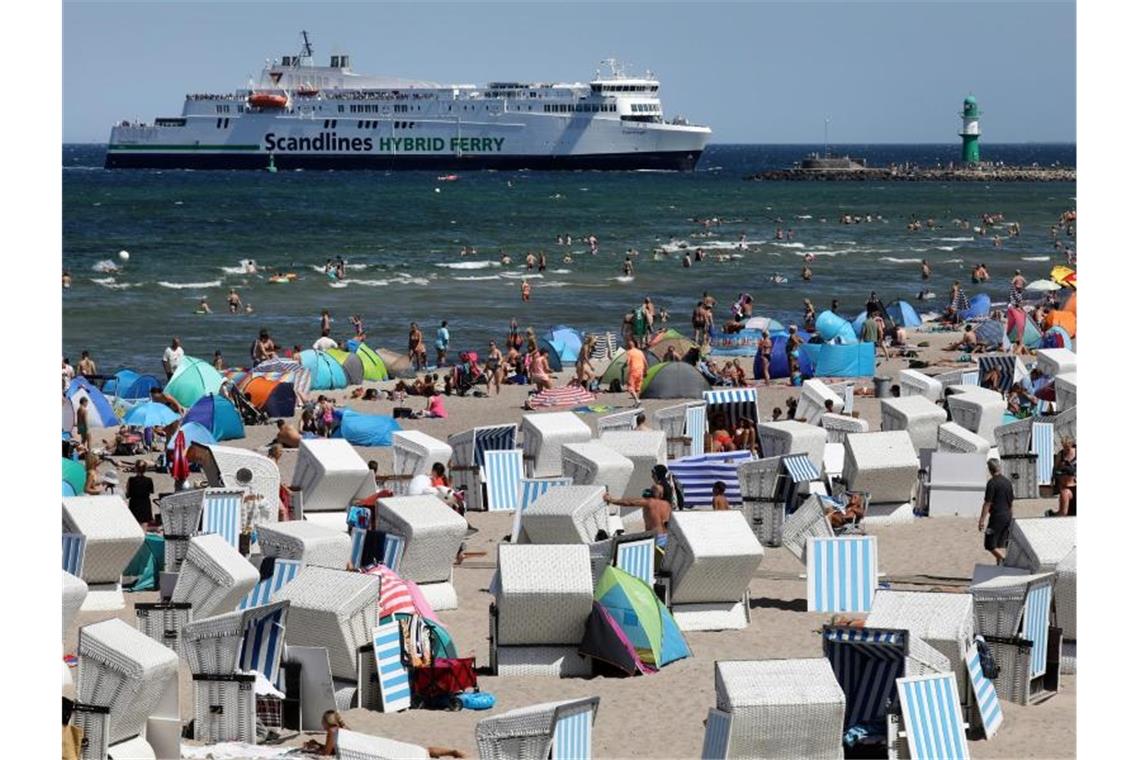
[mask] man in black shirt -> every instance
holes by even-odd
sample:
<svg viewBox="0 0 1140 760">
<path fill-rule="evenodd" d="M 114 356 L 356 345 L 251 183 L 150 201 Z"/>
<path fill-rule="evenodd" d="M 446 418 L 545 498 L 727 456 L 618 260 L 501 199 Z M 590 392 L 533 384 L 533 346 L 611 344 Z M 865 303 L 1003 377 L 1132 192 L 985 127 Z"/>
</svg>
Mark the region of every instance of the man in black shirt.
<svg viewBox="0 0 1140 760">
<path fill-rule="evenodd" d="M 146 474 L 147 462 L 140 460 L 135 463 L 135 474 L 128 480 L 126 494 L 130 511 L 140 525 L 146 525 L 153 522 L 153 514 L 151 500 L 154 490 L 154 483 Z"/>
<path fill-rule="evenodd" d="M 1012 505 L 1014 497 L 1012 482 L 1001 473 L 1001 465 L 998 459 L 990 459 L 987 464 L 991 476 L 987 484 L 982 508 L 978 523 L 978 531 L 984 531 L 984 547 L 996 558 L 996 564 L 1000 565 L 1004 562 L 1012 519 Z"/>
</svg>

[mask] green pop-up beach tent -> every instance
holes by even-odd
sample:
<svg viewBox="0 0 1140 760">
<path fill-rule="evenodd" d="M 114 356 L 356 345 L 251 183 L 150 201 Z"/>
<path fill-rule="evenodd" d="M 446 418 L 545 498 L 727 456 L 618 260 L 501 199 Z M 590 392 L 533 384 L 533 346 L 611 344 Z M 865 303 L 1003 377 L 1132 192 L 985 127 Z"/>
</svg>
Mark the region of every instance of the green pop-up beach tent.
<svg viewBox="0 0 1140 760">
<path fill-rule="evenodd" d="M 165 387 L 164 392 L 173 398 L 183 407 L 188 409 L 204 396 L 211 393 L 217 394 L 226 379 L 207 362 L 190 356 L 185 356 L 180 363 L 178 369 Z"/>
</svg>

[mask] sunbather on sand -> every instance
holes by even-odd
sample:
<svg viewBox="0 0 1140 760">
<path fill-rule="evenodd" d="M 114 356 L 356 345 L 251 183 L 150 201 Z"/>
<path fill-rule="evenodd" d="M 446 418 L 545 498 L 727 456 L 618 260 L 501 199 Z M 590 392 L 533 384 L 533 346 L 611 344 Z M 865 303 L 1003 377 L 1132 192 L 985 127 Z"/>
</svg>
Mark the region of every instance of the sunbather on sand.
<svg viewBox="0 0 1140 760">
<path fill-rule="evenodd" d="M 301 441 L 301 436 L 296 427 L 282 419 L 277 420 L 278 431 L 275 440 L 277 443 L 286 448 L 298 448 Z"/>
</svg>

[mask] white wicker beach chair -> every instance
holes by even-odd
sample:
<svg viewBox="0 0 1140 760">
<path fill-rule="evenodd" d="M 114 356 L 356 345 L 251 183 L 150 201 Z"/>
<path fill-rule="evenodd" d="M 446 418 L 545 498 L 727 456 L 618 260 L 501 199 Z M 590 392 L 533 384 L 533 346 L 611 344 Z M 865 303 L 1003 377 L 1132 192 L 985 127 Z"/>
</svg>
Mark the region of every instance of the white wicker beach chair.
<svg viewBox="0 0 1140 760">
<path fill-rule="evenodd" d="M 550 758 L 554 760 L 589 760 L 592 756 L 592 729 L 600 698 L 587 698 L 540 704 L 512 710 L 480 720 L 476 726 L 476 740 L 479 756 L 484 760 L 529 760 L 535 758 Z"/>
<path fill-rule="evenodd" d="M 756 426 L 758 440 L 763 457 L 781 456 L 794 453 L 806 453 L 817 468 L 822 469 L 824 448 L 827 441 L 827 433 L 823 428 L 791 420 L 787 421 L 761 423 Z"/>
<path fill-rule="evenodd" d="M 731 741 L 732 714 L 714 708 L 710 708 L 705 723 L 705 731 L 702 743 L 701 760 L 724 760 L 732 756 Z"/>
<path fill-rule="evenodd" d="M 86 538 L 83 534 L 63 532 L 62 537 L 62 570 L 80 578 L 83 573 L 84 557 L 86 550 Z"/>
<path fill-rule="evenodd" d="M 823 500 L 818 496 L 813 494 L 797 510 L 785 519 L 781 536 L 781 544 L 791 552 L 797 559 L 807 564 L 807 544 L 810 539 L 816 537 L 829 538 L 835 536 Z"/>
<path fill-rule="evenodd" d="M 434 464 L 438 462 L 446 465 L 452 460 L 453 450 L 450 445 L 427 434 L 416 430 L 394 431 L 392 435 L 394 481 L 391 488 L 397 493 L 406 493 L 408 481 L 414 476 L 430 474 Z"/>
<path fill-rule="evenodd" d="M 718 481 L 724 482 L 726 487 L 725 495 L 731 505 L 742 504 L 740 490 L 738 467 L 741 463 L 755 459 L 750 451 L 731 451 L 689 456 L 678 460 L 670 460 L 667 464 L 668 469 L 682 487 L 685 498 L 686 509 L 693 508 L 710 508 L 712 500 L 712 487 Z"/>
<path fill-rule="evenodd" d="M 562 475 L 571 478 L 575 485 L 602 485 L 612 494 L 620 495 L 625 493 L 634 473 L 634 462 L 598 440 L 589 442 L 564 444 L 562 448 Z"/>
<path fill-rule="evenodd" d="M 164 536 L 169 537 L 189 537 L 196 534 L 200 530 L 202 511 L 202 499 L 206 489 L 188 489 L 163 496 L 158 502 Z"/>
<path fill-rule="evenodd" d="M 913 501 L 919 467 L 918 457 L 909 435 L 902 431 L 850 434 L 845 441 L 845 459 L 843 479 L 849 490 L 872 492 L 878 504 L 894 504 Z M 868 509 L 867 519 L 879 516 Z"/>
<path fill-rule="evenodd" d="M 728 388 L 703 391 L 702 395 L 706 403 L 706 419 L 711 422 L 719 414 L 723 414 L 730 429 L 734 429 L 737 424 L 741 419 L 747 418 L 759 423 L 760 418 L 757 397 L 757 389 L 753 387 L 746 388 Z"/>
<path fill-rule="evenodd" d="M 992 444 L 996 443 L 994 429 L 1002 424 L 1006 403 L 1000 393 L 980 388 L 975 388 L 968 392 L 949 396 L 946 402 L 953 421 L 974 432 Z"/>
<path fill-rule="evenodd" d="M 467 522 L 446 504 L 435 496 L 410 496 L 379 499 L 376 509 L 376 525 L 378 530 L 398 534 L 406 538 L 406 544 L 400 566 L 400 576 L 420 584 L 426 595 L 435 591 L 449 593 L 452 598 L 455 594 L 451 581 L 453 564 L 467 531 Z M 435 596 L 430 596 L 434 609 L 440 609 Z M 456 602 L 442 609 L 453 609 Z M 428 588 L 440 583 L 438 589 Z"/>
<path fill-rule="evenodd" d="M 577 653 L 593 603 L 593 581 L 588 547 L 584 545 L 521 545 L 499 544 L 495 601 L 491 609 L 491 668 L 501 675 L 539 675 L 564 676 L 589 674 L 590 664 Z"/>
<path fill-rule="evenodd" d="M 994 436 L 1000 457 L 1005 457 L 1028 454 L 1031 449 L 1032 433 L 1034 418 L 1025 418 L 994 428 Z"/>
<path fill-rule="evenodd" d="M 516 449 L 517 425 L 504 425 L 477 427 L 448 437 L 448 443 L 452 448 L 452 460 L 449 467 L 450 476 L 454 486 L 465 488 L 467 496 L 465 504 L 468 509 L 477 511 L 485 509 L 482 492 L 484 455 L 487 451 L 509 450 Z"/>
<path fill-rule="evenodd" d="M 1058 375 L 1054 380 L 1055 399 L 1056 409 L 1062 411 L 1075 408 L 1077 401 L 1077 374 L 1074 372 Z"/>
<path fill-rule="evenodd" d="M 930 675 L 902 678 L 897 681 L 902 715 L 900 734 L 905 732 L 909 758 L 913 760 L 969 760 L 969 752 L 960 704 L 967 696 L 950 674 L 932 674 Z"/>
<path fill-rule="evenodd" d="M 1044 375 L 1055 377 L 1069 373 L 1075 373 L 1077 369 L 1077 356 L 1073 351 L 1063 348 L 1053 348 L 1049 349 L 1039 349 L 1036 353 L 1036 366 Z"/>
<path fill-rule="evenodd" d="M 824 413 L 820 418 L 820 425 L 826 432 L 828 443 L 842 443 L 849 433 L 858 433 L 869 432 L 869 423 L 863 419 L 835 413 Z"/>
<path fill-rule="evenodd" d="M 830 760 L 843 757 L 843 745 L 845 696 L 826 658 L 744 661 L 716 661 L 714 673 L 718 709 L 732 715 L 729 743 L 729 758 L 796 758 Z"/>
<path fill-rule="evenodd" d="M 114 587 L 120 582 L 122 572 L 134 557 L 146 536 L 129 510 L 125 501 L 117 495 L 67 497 L 63 499 L 63 532 L 84 535 L 85 543 L 81 577 L 90 586 L 108 585 Z"/>
<path fill-rule="evenodd" d="M 906 397 L 883 399 L 881 403 L 882 420 L 881 431 L 904 431 L 908 433 L 916 450 L 937 448 L 938 430 L 940 425 L 946 422 L 946 413 L 944 409 L 923 396 L 910 396 Z"/>
<path fill-rule="evenodd" d="M 342 760 L 419 760 L 428 758 L 429 754 L 426 748 L 420 746 L 340 728 L 337 733 L 336 757 Z"/>
<path fill-rule="evenodd" d="M 236 549 L 240 546 L 239 537 L 244 526 L 253 524 L 253 520 L 244 515 L 243 490 L 222 488 L 209 488 L 204 491 L 202 498 L 202 532 L 216 534 L 222 537 Z"/>
<path fill-rule="evenodd" d="M 869 612 L 878 584 L 878 567 L 877 538 L 871 534 L 862 536 L 816 537 L 808 538 L 806 556 L 808 612 Z"/>
<path fill-rule="evenodd" d="M 222 742 L 241 742 L 251 744 L 256 743 L 256 697 L 254 689 L 256 678 L 254 674 L 235 673 L 226 675 L 212 675 L 196 674 L 192 676 L 195 694 L 194 727 L 193 740 L 207 744 L 214 744 Z"/>
<path fill-rule="evenodd" d="M 599 485 L 575 486 L 552 488 L 537 499 L 522 515 L 522 537 L 530 544 L 590 544 L 598 540 L 598 532 L 608 530 L 607 507 L 603 499 L 605 488 Z"/>
<path fill-rule="evenodd" d="M 275 683 L 282 650 L 283 631 L 289 604 L 283 600 L 243 610 L 190 620 L 181 627 L 180 651 L 192 674 L 224 676 L 240 671 L 258 670 Z"/>
<path fill-rule="evenodd" d="M 181 628 L 190 620 L 193 605 L 183 602 L 136 602 L 134 606 L 136 618 L 136 627 L 150 638 L 177 652 L 181 652 L 180 641 Z"/>
<path fill-rule="evenodd" d="M 939 426 L 937 438 L 937 450 L 946 452 L 967 453 L 988 454 L 991 447 L 990 443 L 980 436 L 953 422 L 945 422 Z"/>
<path fill-rule="evenodd" d="M 1027 674 L 1029 682 L 1044 675 L 1046 668 L 1055 573 L 1023 574 L 1008 572 L 1015 569 L 1002 567 L 997 574 L 989 572 L 979 580 L 975 570 L 975 581 L 970 588 L 974 603 L 976 629 L 985 637 L 1020 637 L 1033 642 Z"/>
<path fill-rule="evenodd" d="M 255 508 L 250 510 L 250 522 L 254 525 L 277 521 L 280 507 L 279 489 L 280 485 L 280 473 L 276 462 L 257 452 L 237 447 L 193 443 L 188 453 L 192 461 L 199 463 L 207 477 L 207 481 L 211 487 L 240 489 L 248 495 L 257 496 L 256 500 L 249 503 Z"/>
<path fill-rule="evenodd" d="M 65 638 L 83 604 L 88 592 L 88 586 L 82 579 L 63 570 L 62 609 L 62 624 L 63 634 Z"/>
<path fill-rule="evenodd" d="M 599 441 L 633 463 L 633 470 L 623 494 L 613 493 L 624 498 L 640 496 L 641 492 L 652 483 L 652 469 L 657 465 L 663 465 L 668 461 L 666 436 L 663 431 L 607 431 L 600 435 Z"/>
<path fill-rule="evenodd" d="M 529 507 L 539 498 L 552 489 L 571 486 L 573 481 L 569 478 L 553 478 L 531 479 L 523 478 L 521 481 L 519 503 L 515 511 L 510 540 L 513 544 L 525 540 L 525 536 L 522 531 L 522 516 Z"/>
<path fill-rule="evenodd" d="M 1063 630 L 1063 638 L 1076 639 L 1076 576 L 1075 559 L 1076 535 L 1076 517 L 1015 519 L 1012 524 L 1005 566 L 1023 568 L 1033 573 L 1058 571 L 1061 564 L 1067 560 L 1063 576 L 1059 578 L 1055 594 L 1058 624 Z"/>
<path fill-rule="evenodd" d="M 919 637 L 949 660 L 961 687 L 960 693 L 966 695 L 968 687 L 965 659 L 966 652 L 975 635 L 975 628 L 972 598 L 969 594 L 880 590 L 876 595 L 865 624 L 870 627 L 887 628 L 902 628 Z"/>
<path fill-rule="evenodd" d="M 912 369 L 903 369 L 898 376 L 898 383 L 900 387 L 900 393 L 901 397 L 922 396 L 931 401 L 938 401 L 942 396 L 942 383 L 937 379 Z"/>
<path fill-rule="evenodd" d="M 193 608 L 192 617 L 197 618 L 233 611 L 259 581 L 258 572 L 240 553 L 220 536 L 215 534 L 206 534 L 190 539 L 188 550 L 170 601 L 190 603 Z"/>
<path fill-rule="evenodd" d="M 814 378 L 804 382 L 796 409 L 796 417 L 809 425 L 819 425 L 823 415 L 827 412 L 825 402 L 830 400 L 832 404 L 832 412 L 837 413 L 845 411 L 844 400 L 820 380 Z"/>
<path fill-rule="evenodd" d="M 106 742 L 110 746 L 144 733 L 149 716 L 178 717 L 178 655 L 117 618 L 82 627 L 79 634 L 78 653 L 79 660 L 76 702 L 109 708 L 109 724 Z"/>
<path fill-rule="evenodd" d="M 322 512 L 343 512 L 355 498 L 367 498 L 376 492 L 375 480 L 366 463 L 346 439 L 304 439 L 299 447 L 291 486 L 302 491 L 305 513 Z"/>
<path fill-rule="evenodd" d="M 782 457 L 769 457 L 763 459 L 741 462 L 737 467 L 743 511 L 760 543 L 765 546 L 780 546 L 785 516 L 785 497 L 777 491 L 780 482 Z"/>
<path fill-rule="evenodd" d="M 929 517 L 952 516 L 977 516 L 980 512 L 989 476 L 987 468 L 987 456 L 981 453 L 971 454 L 935 451 L 931 453 L 928 478 L 925 484 L 927 512 Z"/>
<path fill-rule="evenodd" d="M 277 523 L 259 528 L 257 541 L 263 556 L 298 561 L 307 566 L 311 565 L 343 570 L 350 560 L 351 540 L 347 533 L 301 520 Z"/>
<path fill-rule="evenodd" d="M 611 542 L 613 555 L 608 563 L 641 580 L 651 587 L 655 584 L 656 577 L 657 551 L 655 536 L 652 532 L 639 532 L 641 533 L 625 534 L 614 537 Z"/>
<path fill-rule="evenodd" d="M 268 604 L 272 594 L 294 579 L 300 571 L 302 565 L 301 561 L 278 558 L 274 558 L 272 571 L 269 577 L 263 577 L 249 594 L 242 601 L 239 605 L 239 609 L 245 609 L 261 605 Z"/>
<path fill-rule="evenodd" d="M 607 432 L 626 432 L 633 431 L 637 424 L 637 417 L 645 412 L 639 407 L 597 417 L 596 422 L 596 429 L 598 438 Z"/>
<path fill-rule="evenodd" d="M 357 675 L 357 653 L 361 646 L 372 643 L 372 628 L 377 622 L 379 610 L 379 580 L 377 576 L 318 567 L 306 567 L 295 580 L 273 595 L 272 601 L 288 601 L 290 605 L 288 625 L 286 629 L 286 643 L 290 645 L 327 647 L 332 676 L 355 681 Z"/>
<path fill-rule="evenodd" d="M 668 543 L 661 564 L 661 574 L 670 577 L 670 596 L 674 618 L 681 630 L 721 630 L 747 627 L 750 615 L 747 594 L 749 584 L 764 555 L 763 548 L 750 529 L 742 513 L 737 511 L 674 513 L 669 523 Z"/>
<path fill-rule="evenodd" d="M 1077 582 L 1076 546 L 1055 566 L 1056 580 L 1054 591 L 1057 609 L 1057 625 L 1062 628 L 1064 638 L 1075 641 L 1077 636 L 1076 594 Z"/>
<path fill-rule="evenodd" d="M 1076 422 L 1077 418 L 1076 407 L 1074 406 L 1060 412 L 1048 419 L 1052 424 L 1054 429 L 1054 455 L 1061 450 L 1061 442 L 1066 437 L 1076 440 Z"/>
<path fill-rule="evenodd" d="M 653 412 L 652 418 L 654 426 L 666 433 L 668 454 L 670 459 L 674 459 L 700 452 L 693 452 L 693 445 L 695 438 L 699 438 L 702 449 L 707 425 L 700 425 L 694 436 L 687 430 L 688 410 L 698 408 L 703 410 L 706 405 L 702 402 L 690 402 L 661 408 Z"/>
<path fill-rule="evenodd" d="M 523 414 L 521 426 L 526 478 L 553 477 L 562 475 L 563 462 L 562 445 L 572 443 L 584 443 L 592 438 L 590 427 L 572 412 L 553 412 L 551 413 Z"/>
</svg>

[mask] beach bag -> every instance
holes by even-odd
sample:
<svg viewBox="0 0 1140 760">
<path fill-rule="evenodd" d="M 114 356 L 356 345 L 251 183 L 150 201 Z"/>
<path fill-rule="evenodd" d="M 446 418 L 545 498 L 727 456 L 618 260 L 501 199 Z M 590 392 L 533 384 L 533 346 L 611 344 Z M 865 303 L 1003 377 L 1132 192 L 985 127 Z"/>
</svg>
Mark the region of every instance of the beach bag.
<svg viewBox="0 0 1140 760">
<path fill-rule="evenodd" d="M 979 662 L 983 676 L 991 680 L 998 678 L 1001 670 L 995 659 L 992 651 L 982 636 L 978 636 L 975 640 L 979 657 Z"/>
</svg>

